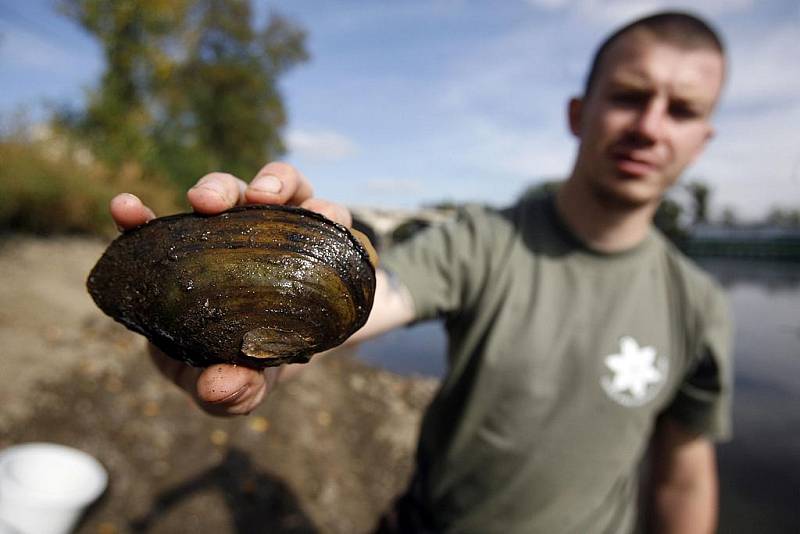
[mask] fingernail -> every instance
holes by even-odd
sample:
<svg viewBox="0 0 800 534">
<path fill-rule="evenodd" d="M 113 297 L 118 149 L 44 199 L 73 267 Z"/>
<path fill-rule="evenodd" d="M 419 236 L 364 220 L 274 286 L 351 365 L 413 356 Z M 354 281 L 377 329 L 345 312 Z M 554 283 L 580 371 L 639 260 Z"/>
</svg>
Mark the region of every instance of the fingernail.
<svg viewBox="0 0 800 534">
<path fill-rule="evenodd" d="M 249 387 L 248 385 L 243 385 L 240 389 L 221 399 L 211 402 L 211 404 L 228 404 L 232 403 L 237 400 L 245 394 Z"/>
<path fill-rule="evenodd" d="M 268 175 L 255 178 L 250 184 L 250 188 L 258 191 L 273 194 L 277 194 L 281 191 L 282 185 L 281 181 L 277 177 Z"/>
<path fill-rule="evenodd" d="M 223 185 L 213 181 L 209 181 L 204 183 L 202 182 L 191 189 L 200 190 L 200 189 L 210 191 L 220 196 L 223 200 L 227 200 L 226 195 L 226 191 Z"/>
</svg>

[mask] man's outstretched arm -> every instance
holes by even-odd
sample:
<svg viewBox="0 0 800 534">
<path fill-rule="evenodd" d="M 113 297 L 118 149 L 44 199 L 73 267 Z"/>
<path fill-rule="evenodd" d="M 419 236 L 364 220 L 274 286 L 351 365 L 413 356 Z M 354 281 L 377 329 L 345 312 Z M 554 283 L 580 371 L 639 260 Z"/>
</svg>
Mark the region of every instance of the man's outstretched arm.
<svg viewBox="0 0 800 534">
<path fill-rule="evenodd" d="M 347 227 L 351 226 L 352 220 L 349 211 L 343 206 L 315 198 L 310 183 L 299 171 L 284 163 L 270 163 L 261 169 L 249 184 L 231 175 L 223 173 L 212 173 L 203 177 L 186 195 L 195 211 L 206 214 L 219 213 L 238 204 L 255 203 L 296 205 L 319 213 Z M 194 368 L 170 358 L 151 345 L 150 350 L 153 361 L 162 373 L 191 395 L 204 410 L 215 415 L 233 415 L 246 414 L 256 408 L 277 382 L 284 367 L 288 369 L 301 367 L 296 365 L 258 370 L 225 364 L 214 365 L 204 369 Z M 375 300 L 368 322 L 347 342 L 361 341 L 405 324 L 413 320 L 414 310 L 410 297 L 403 287 L 392 284 L 387 274 L 379 269 L 377 273 Z M 133 195 L 121 194 L 112 199 L 110 208 L 113 219 L 121 230 L 132 229 L 155 217 L 154 213 Z"/>
<path fill-rule="evenodd" d="M 718 483 L 715 448 L 711 440 L 704 436 L 690 432 L 677 422 L 666 417 L 658 422 L 652 445 L 649 531 L 658 534 L 709 534 L 715 532 L 718 515 Z"/>
</svg>

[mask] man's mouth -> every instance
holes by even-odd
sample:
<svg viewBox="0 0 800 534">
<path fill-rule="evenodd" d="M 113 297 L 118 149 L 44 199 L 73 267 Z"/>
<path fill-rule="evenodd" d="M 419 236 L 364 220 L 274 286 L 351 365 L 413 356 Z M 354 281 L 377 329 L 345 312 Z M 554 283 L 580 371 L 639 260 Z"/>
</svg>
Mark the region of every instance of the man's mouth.
<svg viewBox="0 0 800 534">
<path fill-rule="evenodd" d="M 633 154 L 629 152 L 616 152 L 612 154 L 612 158 L 618 171 L 625 175 L 633 177 L 641 177 L 652 173 L 659 167 L 653 159 Z"/>
</svg>

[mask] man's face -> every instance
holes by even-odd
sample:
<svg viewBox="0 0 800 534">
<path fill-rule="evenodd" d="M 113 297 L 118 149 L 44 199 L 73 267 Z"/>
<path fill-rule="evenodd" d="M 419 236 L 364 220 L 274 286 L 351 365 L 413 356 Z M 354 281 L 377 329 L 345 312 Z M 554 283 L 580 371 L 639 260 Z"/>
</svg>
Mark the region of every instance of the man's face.
<svg viewBox="0 0 800 534">
<path fill-rule="evenodd" d="M 675 182 L 680 174 L 700 153 L 713 132 L 709 119 L 721 90 L 724 68 L 723 59 L 716 51 L 703 48 L 687 50 L 659 41 L 645 30 L 634 30 L 611 45 L 602 61 L 593 86 L 586 98 L 570 102 L 570 124 L 572 132 L 581 139 L 574 176 L 602 200 L 627 208 L 656 205 L 665 191 Z"/>
</svg>

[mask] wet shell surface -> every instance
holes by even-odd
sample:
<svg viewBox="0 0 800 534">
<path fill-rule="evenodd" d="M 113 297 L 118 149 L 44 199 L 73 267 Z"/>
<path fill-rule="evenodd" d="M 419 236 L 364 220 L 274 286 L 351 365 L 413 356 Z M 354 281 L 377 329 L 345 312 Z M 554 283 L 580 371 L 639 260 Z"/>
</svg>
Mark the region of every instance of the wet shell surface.
<svg viewBox="0 0 800 534">
<path fill-rule="evenodd" d="M 241 206 L 215 216 L 183 214 L 158 218 L 119 236 L 106 250 L 89 275 L 87 287 L 96 304 L 109 316 L 144 336 L 170 356 L 198 366 L 224 362 L 260 367 L 307 361 L 311 355 L 337 346 L 365 323 L 371 309 L 375 287 L 375 269 L 366 248 L 350 231 L 318 214 L 303 209 L 283 206 Z"/>
</svg>

